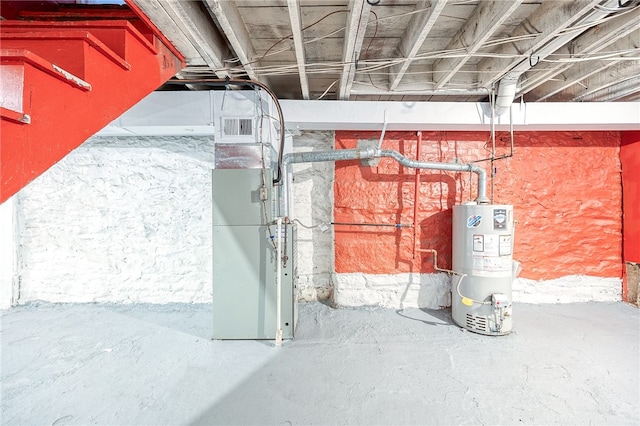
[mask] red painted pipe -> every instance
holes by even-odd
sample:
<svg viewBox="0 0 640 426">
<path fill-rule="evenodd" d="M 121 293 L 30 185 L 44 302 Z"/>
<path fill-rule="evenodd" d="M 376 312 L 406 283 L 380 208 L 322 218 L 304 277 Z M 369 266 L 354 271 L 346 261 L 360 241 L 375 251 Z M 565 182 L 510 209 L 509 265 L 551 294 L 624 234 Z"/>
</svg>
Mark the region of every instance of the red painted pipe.
<svg viewBox="0 0 640 426">
<path fill-rule="evenodd" d="M 415 260 L 417 252 L 419 243 L 419 237 L 420 229 L 417 218 L 418 216 L 418 204 L 420 180 L 421 169 L 416 167 L 415 174 L 414 203 L 413 222 L 414 220 L 414 238 L 413 257 Z M 416 161 L 420 161 L 421 153 L 422 136 L 422 132 L 418 130 L 417 135 Z"/>
</svg>

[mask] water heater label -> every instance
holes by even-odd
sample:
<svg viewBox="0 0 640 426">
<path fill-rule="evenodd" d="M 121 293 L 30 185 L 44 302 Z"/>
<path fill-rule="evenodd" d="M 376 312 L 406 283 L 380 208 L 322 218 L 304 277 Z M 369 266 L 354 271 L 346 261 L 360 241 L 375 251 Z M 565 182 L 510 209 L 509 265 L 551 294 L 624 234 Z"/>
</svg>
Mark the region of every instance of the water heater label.
<svg viewBox="0 0 640 426">
<path fill-rule="evenodd" d="M 499 236 L 491 234 L 484 234 L 484 256 L 499 256 Z"/>
<path fill-rule="evenodd" d="M 480 234 L 474 234 L 473 237 L 473 251 L 476 252 L 483 252 L 484 250 L 484 235 Z"/>
<path fill-rule="evenodd" d="M 472 227 L 476 228 L 480 225 L 482 220 L 482 216 L 480 215 L 472 215 L 468 217 L 467 222 L 467 226 L 468 228 L 472 228 Z"/>
<path fill-rule="evenodd" d="M 473 234 L 473 255 L 472 259 L 473 263 L 473 275 L 491 277 L 500 277 L 512 274 L 512 234 Z"/>
<path fill-rule="evenodd" d="M 473 256 L 473 275 L 482 276 L 506 276 L 511 274 L 512 263 L 510 257 L 479 256 Z"/>
<path fill-rule="evenodd" d="M 500 256 L 504 256 L 511 255 L 512 253 L 512 236 L 510 235 L 500 235 L 499 250 L 499 254 Z"/>
</svg>

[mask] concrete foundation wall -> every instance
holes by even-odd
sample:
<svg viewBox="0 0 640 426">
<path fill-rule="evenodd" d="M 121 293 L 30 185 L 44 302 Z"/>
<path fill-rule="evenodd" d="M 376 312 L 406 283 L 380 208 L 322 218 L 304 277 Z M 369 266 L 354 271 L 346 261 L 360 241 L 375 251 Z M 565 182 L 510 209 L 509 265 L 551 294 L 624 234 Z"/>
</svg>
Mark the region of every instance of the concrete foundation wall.
<svg viewBox="0 0 640 426">
<path fill-rule="evenodd" d="M 211 302 L 211 195 L 210 172 L 213 162 L 210 136 L 186 137 L 94 137 L 21 191 L 10 204 L 2 204 L 0 230 L 16 229 L 12 243 L 3 237 L 3 253 L 18 253 L 12 272 L 2 267 L 0 285 L 2 306 L 6 308 L 19 293 L 19 302 L 42 300 L 54 302 L 140 302 L 157 303 L 180 302 Z M 345 163 L 338 163 L 334 182 L 334 163 L 295 164 L 291 217 L 312 228 L 298 227 L 298 295 L 301 300 L 330 299 L 342 306 L 371 305 L 436 308 L 451 305 L 447 274 L 434 274 L 426 257 L 410 271 L 410 241 L 397 240 L 397 233 L 413 232 L 390 229 L 387 236 L 338 226 L 319 227 L 333 221 L 336 211 L 341 221 L 366 221 L 371 213 L 377 221 L 411 222 L 413 173 L 390 164 L 364 169 L 354 162 L 346 166 L 356 172 L 344 177 Z M 619 249 L 619 194 L 609 173 L 615 165 L 608 165 L 595 176 L 612 189 L 606 205 L 601 198 L 586 197 L 565 205 L 544 202 L 563 193 L 563 187 L 572 183 L 559 181 L 531 202 L 547 206 L 521 222 L 516 237 L 516 258 L 526 265 L 522 277 L 514 283 L 514 301 L 550 303 L 595 300 L 620 300 L 620 276 L 613 272 L 620 259 L 607 251 L 596 266 L 602 274 L 577 274 L 570 269 L 552 269 L 536 257 L 522 258 L 532 237 L 523 235 L 523 224 L 538 223 L 538 232 L 556 234 L 543 220 L 566 221 L 574 207 L 586 213 L 602 208 L 597 230 L 612 252 Z M 446 248 L 450 224 L 445 212 L 452 205 L 475 191 L 475 180 L 466 175 L 426 174 L 423 178 L 425 202 L 423 206 L 424 223 L 442 232 L 441 239 L 423 242 L 441 248 L 441 267 L 450 262 Z M 328 150 L 334 147 L 334 132 L 310 131 L 294 135 L 294 151 Z M 600 158 L 616 150 L 614 132 L 600 132 L 601 145 L 591 146 L 588 155 Z M 530 205 L 499 188 L 500 202 L 512 202 L 523 213 Z M 433 160 L 447 159 L 454 144 L 439 144 Z M 375 196 L 369 198 L 362 181 L 377 176 Z M 509 164 L 523 167 L 532 154 L 520 152 L 523 157 Z M 532 164 L 530 173 L 545 174 L 544 162 Z M 523 191 L 542 182 L 519 182 Z M 361 269 L 349 270 L 344 266 L 355 261 Z M 545 146 L 536 152 L 556 156 Z M 599 248 L 591 242 L 583 246 L 587 251 Z M 499 163 L 499 173 L 507 173 L 503 163 Z M 388 243 L 393 251 L 378 250 Z M 356 216 L 344 216 L 349 207 Z M 397 255 L 409 261 L 396 263 Z M 586 252 L 578 250 L 573 261 Z M 587 175 L 581 172 L 575 179 L 582 179 Z M 440 209 L 426 215 L 428 208 Z"/>
</svg>

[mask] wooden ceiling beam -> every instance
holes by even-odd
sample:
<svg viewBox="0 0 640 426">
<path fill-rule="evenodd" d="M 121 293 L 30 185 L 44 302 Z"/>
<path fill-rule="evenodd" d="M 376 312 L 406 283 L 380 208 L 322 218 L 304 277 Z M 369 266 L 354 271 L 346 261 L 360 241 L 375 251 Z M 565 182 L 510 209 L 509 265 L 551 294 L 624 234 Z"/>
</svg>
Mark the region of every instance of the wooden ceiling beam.
<svg viewBox="0 0 640 426">
<path fill-rule="evenodd" d="M 620 15 L 602 24 L 596 25 L 585 32 L 560 49 L 556 53 L 566 56 L 566 58 L 577 57 L 581 55 L 592 54 L 599 52 L 622 39 L 626 42 L 627 47 L 609 48 L 609 51 L 624 50 L 632 48 L 631 41 L 636 41 L 636 44 L 640 43 L 638 29 L 640 29 L 640 6 L 619 14 Z M 574 64 L 570 63 L 564 64 L 551 63 L 546 65 L 546 70 L 536 67 L 536 72 L 524 81 L 520 90 L 524 93 L 528 93 L 564 71 L 570 69 Z M 627 37 L 634 32 L 636 33 L 634 37 Z"/>
<path fill-rule="evenodd" d="M 619 66 L 613 67 L 604 72 L 591 77 L 583 82 L 586 87 L 581 93 L 569 100 L 573 102 L 588 101 L 596 101 L 601 102 L 608 101 L 612 101 L 620 97 L 626 96 L 640 91 L 640 65 L 634 62 L 633 66 Z"/>
<path fill-rule="evenodd" d="M 183 55 L 188 65 L 204 65 L 205 62 L 200 53 L 185 33 L 180 30 L 175 28 L 175 22 L 168 14 L 159 2 L 147 0 L 131 0 L 153 23 L 157 28 L 162 29 L 164 34 L 175 46 Z"/>
<path fill-rule="evenodd" d="M 208 8 L 209 12 L 217 21 L 235 53 L 240 61 L 248 77 L 253 80 L 267 84 L 266 79 L 259 76 L 255 71 L 253 67 L 257 56 L 252 45 L 251 38 L 237 8 L 236 3 L 226 0 L 204 0 Z"/>
<path fill-rule="evenodd" d="M 466 96 L 483 97 L 487 96 L 487 91 L 484 89 L 443 89 L 435 90 L 433 82 L 421 82 L 403 83 L 398 86 L 394 92 L 390 92 L 385 88 L 378 86 L 373 86 L 370 82 L 354 81 L 351 91 L 353 95 L 368 95 L 373 96 L 377 95 L 416 96 Z"/>
<path fill-rule="evenodd" d="M 564 66 L 558 74 L 560 78 L 550 78 L 543 84 L 537 86 L 530 94 L 529 100 L 541 101 L 549 99 L 569 88 L 591 77 L 601 73 L 608 69 L 619 64 L 624 67 L 632 64 L 627 58 L 621 60 L 598 60 L 578 62 Z M 612 51 L 622 51 L 635 48 L 640 48 L 640 32 L 636 31 L 638 35 L 620 40 L 610 45 L 607 50 Z"/>
<path fill-rule="evenodd" d="M 306 62 L 302 31 L 301 17 L 299 0 L 287 0 L 288 11 L 294 43 L 295 52 L 302 95 L 303 99 L 307 100 L 310 98 L 308 81 L 306 73 Z"/>
<path fill-rule="evenodd" d="M 484 1 L 480 3 L 469 20 L 465 22 L 447 46 L 446 50 L 455 51 L 461 51 L 467 55 L 455 58 L 446 58 L 438 60 L 434 66 L 436 88 L 439 89 L 449 82 L 462 66 L 469 60 L 471 56 L 481 48 L 484 44 L 503 24 L 519 6 L 523 0 L 502 1 L 499 0 L 495 1 Z"/>
<path fill-rule="evenodd" d="M 369 18 L 371 5 L 365 0 L 349 0 L 349 12 L 345 31 L 343 53 L 343 68 L 341 74 L 338 95 L 340 100 L 348 100 L 355 75 L 357 64 L 361 50 Z"/>
<path fill-rule="evenodd" d="M 599 4 L 602 0 L 577 0 L 570 2 L 562 0 L 542 2 L 535 11 L 527 18 L 511 33 L 510 37 L 517 40 L 510 43 L 503 44 L 493 52 L 503 57 L 496 57 L 483 59 L 478 63 L 479 79 L 478 84 L 488 88 L 521 62 L 558 36 L 562 32 Z"/>
<path fill-rule="evenodd" d="M 427 7 L 427 0 L 421 0 L 416 6 L 416 8 L 423 8 L 424 10 L 412 18 L 398 45 L 398 50 L 405 60 L 403 62 L 392 67 L 389 77 L 389 91 L 392 92 L 398 85 L 403 78 L 409 67 L 422 46 L 424 42 L 434 26 L 438 18 L 446 6 L 448 0 L 435 0 L 431 2 L 430 7 Z"/>
<path fill-rule="evenodd" d="M 230 53 L 223 39 L 215 25 L 205 15 L 201 13 L 198 3 L 190 2 L 178 2 L 163 0 L 157 2 L 171 19 L 173 25 L 169 24 L 171 28 L 175 25 L 185 36 L 218 78 L 224 78 L 229 75 L 226 69 L 224 61 L 229 58 Z M 144 12 L 146 7 L 157 9 L 150 2 L 139 2 L 138 4 Z M 170 39 L 170 35 L 166 34 Z"/>
</svg>

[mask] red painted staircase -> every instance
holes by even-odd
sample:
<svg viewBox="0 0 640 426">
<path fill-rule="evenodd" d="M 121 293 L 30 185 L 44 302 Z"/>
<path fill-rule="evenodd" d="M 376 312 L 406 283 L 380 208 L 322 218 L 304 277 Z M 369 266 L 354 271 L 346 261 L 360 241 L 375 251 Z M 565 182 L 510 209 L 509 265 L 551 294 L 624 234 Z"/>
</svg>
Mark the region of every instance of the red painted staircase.
<svg viewBox="0 0 640 426">
<path fill-rule="evenodd" d="M 56 4 L 46 10 L 30 10 L 18 11 L 15 17 L 0 22 L 0 204 L 6 200 L 86 140 L 173 76 L 185 66 L 184 58 L 135 6 L 125 7 L 94 7 Z"/>
</svg>

